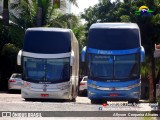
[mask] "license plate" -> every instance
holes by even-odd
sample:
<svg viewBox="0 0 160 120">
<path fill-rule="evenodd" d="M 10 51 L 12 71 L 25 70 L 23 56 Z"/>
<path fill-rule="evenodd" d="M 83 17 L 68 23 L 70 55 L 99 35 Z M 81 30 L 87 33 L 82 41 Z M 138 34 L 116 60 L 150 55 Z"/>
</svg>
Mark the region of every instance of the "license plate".
<svg viewBox="0 0 160 120">
<path fill-rule="evenodd" d="M 49 94 L 41 94 L 41 97 L 49 97 Z"/>
<path fill-rule="evenodd" d="M 112 97 L 118 96 L 118 94 L 110 94 L 111 98 Z"/>
</svg>

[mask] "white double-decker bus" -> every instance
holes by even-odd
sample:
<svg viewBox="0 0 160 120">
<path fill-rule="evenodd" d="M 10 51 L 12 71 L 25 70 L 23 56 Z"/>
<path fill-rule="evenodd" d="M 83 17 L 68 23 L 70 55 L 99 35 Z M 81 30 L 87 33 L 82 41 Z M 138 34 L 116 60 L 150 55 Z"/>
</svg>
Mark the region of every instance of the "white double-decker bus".
<svg viewBox="0 0 160 120">
<path fill-rule="evenodd" d="M 17 59 L 17 64 L 22 66 L 23 69 L 22 72 L 23 85 L 21 91 L 22 97 L 25 99 L 33 98 L 56 99 L 66 99 L 70 100 L 75 101 L 76 97 L 78 93 L 78 87 L 79 65 L 79 49 L 78 42 L 75 36 L 72 31 L 73 30 L 68 29 L 56 28 L 30 28 L 26 30 L 24 41 L 23 48 L 18 54 Z"/>
</svg>

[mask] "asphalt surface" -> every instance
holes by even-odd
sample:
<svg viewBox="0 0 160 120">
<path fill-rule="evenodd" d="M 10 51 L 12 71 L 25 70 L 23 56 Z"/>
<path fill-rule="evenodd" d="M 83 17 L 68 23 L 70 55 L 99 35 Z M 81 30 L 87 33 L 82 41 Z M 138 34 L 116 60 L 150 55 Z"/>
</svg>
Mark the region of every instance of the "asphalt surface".
<svg viewBox="0 0 160 120">
<path fill-rule="evenodd" d="M 154 109 L 156 109 L 149 103 L 141 103 L 133 105 L 129 105 L 129 107 L 127 101 L 117 102 L 108 102 L 108 104 L 91 104 L 89 99 L 86 97 L 78 97 L 76 98 L 76 102 L 68 102 L 61 100 L 37 100 L 25 101 L 21 96 L 20 92 L 10 94 L 6 92 L 1 92 L 0 95 L 0 106 L 1 115 L 0 119 L 3 120 L 32 120 L 61 120 L 68 120 L 66 119 L 73 120 L 111 120 L 109 119 L 118 120 L 160 120 L 160 118 L 156 117 L 136 117 L 132 114 L 131 113 L 132 117 L 123 117 L 121 116 L 125 115 L 118 112 L 121 111 L 128 113 L 128 112 L 137 111 L 150 111 Z M 10 112 L 8 114 L 12 113 L 12 117 L 8 116 L 7 118 L 6 113 L 6 112 Z M 116 117 L 110 116 L 110 111 L 115 114 Z M 5 112 L 3 113 L 3 118 L 2 116 L 2 112 Z M 56 111 L 60 111 L 61 112 L 56 112 Z M 76 112 L 76 111 L 80 111 L 81 112 Z M 103 113 L 105 114 L 100 114 Z M 122 117 L 117 117 L 120 116 Z"/>
</svg>

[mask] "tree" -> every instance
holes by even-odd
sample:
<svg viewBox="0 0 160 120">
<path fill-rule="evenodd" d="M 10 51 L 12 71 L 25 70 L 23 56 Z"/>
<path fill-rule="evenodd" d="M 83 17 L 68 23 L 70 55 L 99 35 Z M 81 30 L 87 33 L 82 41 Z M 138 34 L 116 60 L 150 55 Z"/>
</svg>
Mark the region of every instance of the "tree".
<svg viewBox="0 0 160 120">
<path fill-rule="evenodd" d="M 56 6 L 52 5 L 55 3 L 51 0 L 38 0 L 38 4 L 37 17 L 37 21 L 36 19 L 37 23 L 38 28 L 39 27 L 44 25 L 46 23 L 44 23 L 47 16 L 46 12 L 47 13 L 46 11 L 51 7 L 52 10 L 50 11 L 53 11 L 53 9 L 58 9 L 54 7 Z M 69 0 L 70 2 L 76 5 L 77 5 L 76 0 Z M 59 1 L 60 3 L 60 0 Z"/>
<path fill-rule="evenodd" d="M 17 15 L 16 15 L 12 13 L 11 16 L 13 21 L 24 28 L 25 29 L 29 27 L 37 26 L 41 27 L 39 26 L 47 26 L 51 24 L 49 23 L 54 21 L 53 20 L 59 16 L 60 15 L 61 15 L 59 11 L 53 4 L 53 0 L 38 0 L 38 3 L 37 0 L 32 0 L 32 2 L 29 1 L 31 0 L 24 0 L 17 6 L 16 6 L 21 12 Z M 76 4 L 75 0 L 70 0 L 75 4 Z"/>
<path fill-rule="evenodd" d="M 84 46 L 85 37 L 83 34 L 85 29 L 84 28 L 82 24 L 81 26 L 80 19 L 81 18 L 79 18 L 73 14 L 63 14 L 57 9 L 53 7 L 52 2 L 51 0 L 44 1 L 42 0 L 43 11 L 42 22 L 41 20 L 42 24 L 41 25 L 45 27 L 52 27 L 67 28 L 72 29 L 78 39 L 80 39 L 79 43 L 82 43 Z M 21 28 L 24 30 L 30 27 L 36 27 L 37 25 L 37 10 L 39 5 L 36 1 L 32 0 L 32 2 L 30 2 L 27 0 L 23 0 L 17 7 L 22 11 L 16 14 L 11 13 L 11 20 L 19 26 L 19 28 Z"/>
<path fill-rule="evenodd" d="M 0 68 L 1 66 L 1 79 L 0 83 L 1 81 L 0 87 L 1 85 L 1 89 L 5 90 L 9 87 L 7 87 L 8 81 L 8 79 L 11 75 L 16 69 L 17 66 L 16 65 L 17 54 L 19 50 L 14 44 L 12 44 L 8 43 L 4 45 L 1 52 L 1 57 L 2 55 L 1 59 L 1 63 L 2 61 Z"/>
<path fill-rule="evenodd" d="M 93 7 L 89 7 L 89 8 L 84 10 L 84 13 L 81 14 L 81 18 L 86 20 L 87 24 L 86 22 L 86 28 L 87 32 L 89 28 L 93 23 L 100 22 L 119 22 L 121 21 L 120 16 L 121 18 L 121 13 L 120 15 L 121 11 L 119 10 L 120 4 L 121 6 L 121 3 L 117 1 L 112 3 L 108 0 L 108 1 L 101 2 L 96 5 Z M 86 33 L 86 38 L 88 34 L 89 33 Z M 123 11 L 122 8 L 121 10 Z"/>
</svg>

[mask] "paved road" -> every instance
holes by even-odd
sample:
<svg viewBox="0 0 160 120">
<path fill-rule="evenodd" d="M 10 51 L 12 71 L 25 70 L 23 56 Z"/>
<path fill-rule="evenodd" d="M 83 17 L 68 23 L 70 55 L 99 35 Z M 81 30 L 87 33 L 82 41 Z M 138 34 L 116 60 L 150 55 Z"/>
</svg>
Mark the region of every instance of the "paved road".
<svg viewBox="0 0 160 120">
<path fill-rule="evenodd" d="M 108 104 L 107 106 L 99 105 L 95 105 L 91 104 L 89 99 L 86 97 L 77 97 L 76 102 L 68 102 L 55 100 L 49 101 L 35 100 L 37 101 L 25 101 L 23 98 L 22 99 L 20 94 L 10 94 L 3 92 L 5 93 L 0 93 L 0 111 L 17 111 L 22 112 L 21 115 L 27 115 L 29 114 L 24 112 L 36 111 L 38 112 L 38 111 L 42 112 L 43 111 L 51 111 L 51 113 L 50 112 L 44 113 L 42 113 L 44 117 L 44 114 L 48 115 L 57 116 L 63 116 L 61 117 L 52 117 L 46 118 L 48 117 L 42 118 L 38 118 L 38 120 L 52 120 L 56 119 L 61 120 L 68 119 L 79 120 L 83 119 L 84 120 L 103 120 L 107 119 L 122 120 L 120 119 L 127 120 L 138 120 L 136 119 L 142 120 L 155 120 L 159 118 L 153 117 L 149 117 L 149 119 L 148 118 L 140 117 L 100 117 L 96 118 L 92 117 L 83 117 L 85 115 L 96 116 L 98 112 L 98 114 L 101 107 L 107 114 L 110 113 L 105 111 L 150 111 L 154 108 L 150 108 L 149 103 L 141 103 L 137 105 L 133 106 L 120 106 L 123 105 L 127 105 L 127 102 L 108 102 Z M 66 114 L 71 114 L 71 116 L 73 115 L 80 114 L 82 117 L 72 117 L 66 118 Z M 14 116 L 17 118 L 12 118 L 14 120 L 23 120 L 25 119 L 23 118 L 15 116 L 19 115 L 15 113 Z M 61 112 L 57 113 L 55 112 L 53 113 L 52 111 L 67 111 L 71 113 Z M 73 112 L 72 113 L 69 111 L 87 111 L 85 112 L 81 112 L 77 113 Z M 11 118 L 4 118 L 1 117 L 0 119 L 5 120 L 11 120 Z M 26 119 L 28 120 L 32 120 L 36 119 L 37 120 L 37 118 L 25 118 Z M 97 111 L 97 112 L 91 112 L 92 111 Z M 91 111 L 90 112 L 86 112 L 89 111 Z M 38 113 L 36 114 L 39 115 Z"/>
</svg>

